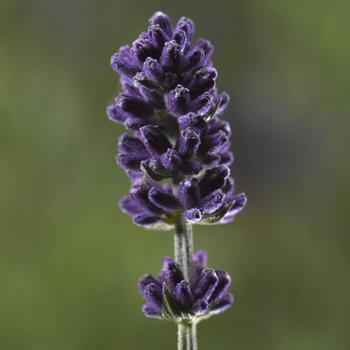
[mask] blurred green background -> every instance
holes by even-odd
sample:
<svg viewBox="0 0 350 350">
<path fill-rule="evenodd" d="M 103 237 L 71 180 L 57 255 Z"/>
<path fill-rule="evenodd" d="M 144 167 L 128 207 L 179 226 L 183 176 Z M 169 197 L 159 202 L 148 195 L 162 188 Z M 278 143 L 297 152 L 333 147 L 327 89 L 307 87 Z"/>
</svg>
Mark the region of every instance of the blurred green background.
<svg viewBox="0 0 350 350">
<path fill-rule="evenodd" d="M 164 232 L 148 232 L 135 226 L 117 207 L 118 198 L 128 190 L 128 179 L 115 165 L 116 140 L 124 129 L 111 123 L 105 117 L 105 108 L 119 90 L 118 78 L 109 66 L 109 57 L 121 45 L 132 42 L 146 26 L 148 18 L 158 9 L 170 14 L 174 22 L 183 15 L 193 18 L 197 27 L 197 36 L 206 37 L 215 44 L 214 62 L 219 71 L 219 88 L 231 93 L 231 104 L 224 118 L 232 122 L 234 152 L 236 156 L 233 172 L 239 190 L 248 193 L 249 205 L 232 225 L 195 228 L 195 247 L 209 250 L 210 266 L 231 271 L 236 304 L 231 311 L 201 324 L 199 328 L 200 349 L 321 350 L 350 348 L 349 321 L 350 263 L 349 248 L 350 210 L 349 117 L 349 19 L 350 3 L 346 1 L 280 0 L 217 0 L 137 1 L 99 0 L 0 0 L 0 343 L 0 350 L 49 350 L 175 349 L 176 328 L 172 324 L 144 318 L 140 310 L 143 301 L 135 287 L 139 276 L 147 272 L 158 273 L 163 255 L 172 255 L 172 234 Z"/>
</svg>

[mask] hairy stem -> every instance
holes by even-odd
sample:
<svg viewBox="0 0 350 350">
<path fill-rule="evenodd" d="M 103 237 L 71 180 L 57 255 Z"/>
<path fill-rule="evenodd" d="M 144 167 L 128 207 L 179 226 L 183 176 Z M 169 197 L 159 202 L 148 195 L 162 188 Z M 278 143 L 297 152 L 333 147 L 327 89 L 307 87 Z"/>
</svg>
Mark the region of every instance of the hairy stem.
<svg viewBox="0 0 350 350">
<path fill-rule="evenodd" d="M 198 350 L 197 338 L 196 323 L 186 324 L 182 323 L 178 325 L 178 350 Z"/>
<path fill-rule="evenodd" d="M 192 226 L 183 221 L 184 220 L 179 219 L 176 224 L 174 239 L 175 255 L 175 260 L 180 266 L 184 274 L 185 279 L 192 283 L 193 269 L 193 241 Z M 196 323 L 179 323 L 178 326 L 178 350 L 198 350 L 196 328 Z"/>
</svg>

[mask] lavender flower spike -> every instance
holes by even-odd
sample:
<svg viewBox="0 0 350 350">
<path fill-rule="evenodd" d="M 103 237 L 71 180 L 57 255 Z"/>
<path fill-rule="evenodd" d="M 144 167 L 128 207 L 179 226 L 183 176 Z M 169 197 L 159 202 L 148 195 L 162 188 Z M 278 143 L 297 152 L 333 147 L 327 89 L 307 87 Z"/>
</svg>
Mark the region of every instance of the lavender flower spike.
<svg viewBox="0 0 350 350">
<path fill-rule="evenodd" d="M 148 28 L 130 46 L 123 46 L 111 57 L 111 68 L 120 75 L 122 91 L 107 109 L 108 119 L 122 124 L 130 131 L 119 140 L 119 151 L 116 159 L 119 166 L 124 169 L 131 180 L 131 191 L 120 203 L 122 211 L 130 215 L 135 224 L 148 228 L 169 229 L 174 228 L 178 217 L 191 224 L 210 224 L 231 222 L 245 206 L 246 198 L 244 194 L 235 195 L 229 168 L 233 161 L 233 156 L 230 150 L 231 129 L 228 123 L 219 118 L 228 105 L 229 97 L 226 93 L 217 93 L 216 82 L 218 74 L 211 60 L 213 47 L 209 41 L 201 39 L 195 42 L 191 41 L 195 26 L 190 19 L 182 17 L 174 28 L 165 14 L 158 12 L 151 17 Z M 135 195 L 135 187 L 142 187 L 142 195 Z"/>
<path fill-rule="evenodd" d="M 186 280 L 180 267 L 175 261 L 167 257 L 163 258 L 163 269 L 157 277 L 146 275 L 139 280 L 138 287 L 146 302 L 142 309 L 146 317 L 169 320 L 176 323 L 191 322 L 197 323 L 202 320 L 223 312 L 229 308 L 233 302 L 233 296 L 228 292 L 231 282 L 231 277 L 225 272 L 206 268 L 207 253 L 203 251 L 199 251 L 193 256 L 194 274 L 192 283 Z"/>
<path fill-rule="evenodd" d="M 206 268 L 206 252 L 198 252 L 193 255 L 193 242 L 192 225 L 197 224 L 223 224 L 233 221 L 238 213 L 246 206 L 246 194 L 236 194 L 230 167 L 235 159 L 230 149 L 231 127 L 221 116 L 229 102 L 228 94 L 218 92 L 216 85 L 218 74 L 211 60 L 213 47 L 209 41 L 202 39 L 193 42 L 192 38 L 195 28 L 193 21 L 182 16 L 174 28 L 166 14 L 157 11 L 150 19 L 148 28 L 129 46 L 123 46 L 111 57 L 111 67 L 120 77 L 122 91 L 107 108 L 106 112 L 111 121 L 124 125 L 127 132 L 119 138 L 116 162 L 126 173 L 130 179 L 131 185 L 129 193 L 121 198 L 120 207 L 123 212 L 131 216 L 134 223 L 139 226 L 165 230 L 174 229 L 175 260 L 164 258 L 162 272 L 156 277 L 145 275 L 139 281 L 139 289 L 146 301 L 143 311 L 146 316 L 174 321 L 178 326 L 178 350 L 198 350 L 196 326 L 199 321 L 224 311 L 232 305 L 233 297 L 228 291 L 231 281 L 230 276 L 225 272 Z"/>
</svg>

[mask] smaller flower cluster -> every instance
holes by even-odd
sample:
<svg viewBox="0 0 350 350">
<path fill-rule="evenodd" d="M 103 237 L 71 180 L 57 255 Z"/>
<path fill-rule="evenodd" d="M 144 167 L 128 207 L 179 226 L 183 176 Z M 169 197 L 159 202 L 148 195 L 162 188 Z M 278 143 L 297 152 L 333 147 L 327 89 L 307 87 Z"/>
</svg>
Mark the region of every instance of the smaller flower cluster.
<svg viewBox="0 0 350 350">
<path fill-rule="evenodd" d="M 230 275 L 223 271 L 213 270 L 207 268 L 207 255 L 205 251 L 200 251 L 193 255 L 193 265 L 194 263 L 192 283 L 186 280 L 179 266 L 175 261 L 168 257 L 163 258 L 163 269 L 157 277 L 150 275 L 145 275 L 139 280 L 138 287 L 146 302 L 142 309 L 146 317 L 170 320 L 177 323 L 186 322 L 197 322 L 223 312 L 231 306 L 233 302 L 233 296 L 228 291 L 231 281 Z"/>
</svg>

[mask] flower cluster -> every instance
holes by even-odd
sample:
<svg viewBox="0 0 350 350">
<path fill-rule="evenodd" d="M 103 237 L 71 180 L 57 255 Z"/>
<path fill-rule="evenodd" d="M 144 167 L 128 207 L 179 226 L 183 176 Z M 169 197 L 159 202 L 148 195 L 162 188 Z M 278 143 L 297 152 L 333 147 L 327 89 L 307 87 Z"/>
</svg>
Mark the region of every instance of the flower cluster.
<svg viewBox="0 0 350 350">
<path fill-rule="evenodd" d="M 132 216 L 134 222 L 139 226 L 166 229 L 172 228 L 177 217 L 181 215 L 188 223 L 225 223 L 233 220 L 235 216 L 245 206 L 246 198 L 244 194 L 234 195 L 234 184 L 229 167 L 233 161 L 233 156 L 230 150 L 230 140 L 231 132 L 229 124 L 218 117 L 228 105 L 229 98 L 226 93 L 218 93 L 216 87 L 217 70 L 212 65 L 211 56 L 214 48 L 207 40 L 201 39 L 192 44 L 191 40 L 194 30 L 194 24 L 190 19 L 182 17 L 174 28 L 165 14 L 158 12 L 150 19 L 150 25 L 131 46 L 123 46 L 111 57 L 111 66 L 120 76 L 122 91 L 116 98 L 113 104 L 107 107 L 107 114 L 112 121 L 121 123 L 130 131 L 120 137 L 117 164 L 125 170 L 132 182 L 130 193 L 122 199 L 120 204 L 122 211 Z"/>
<path fill-rule="evenodd" d="M 233 296 L 227 291 L 231 283 L 231 277 L 225 272 L 206 268 L 207 259 L 207 255 L 204 251 L 200 251 L 193 255 L 194 270 L 193 271 L 193 283 L 190 284 L 184 277 L 182 272 L 178 265 L 171 258 L 165 257 L 163 261 L 163 269 L 157 277 L 150 275 L 146 275 L 141 278 L 138 285 L 140 291 L 147 303 L 143 306 L 143 311 L 146 317 L 164 319 L 176 322 L 193 321 L 197 322 L 224 311 L 232 305 L 233 301 Z"/>
</svg>

